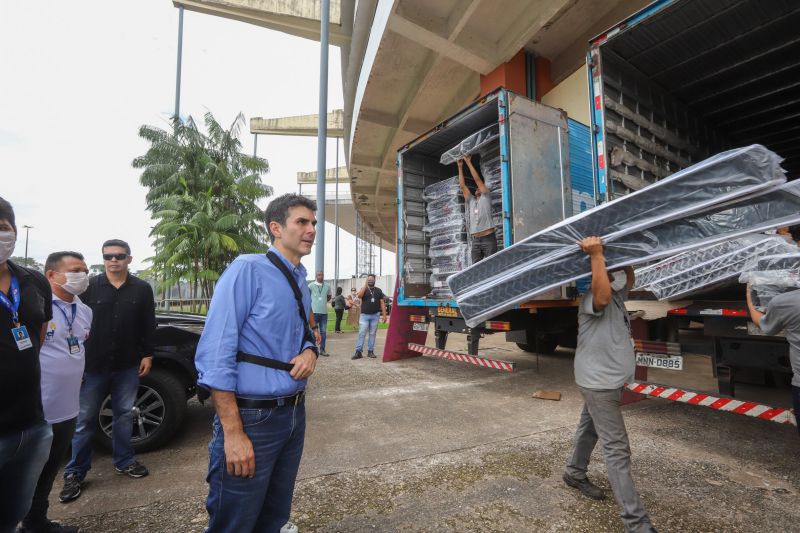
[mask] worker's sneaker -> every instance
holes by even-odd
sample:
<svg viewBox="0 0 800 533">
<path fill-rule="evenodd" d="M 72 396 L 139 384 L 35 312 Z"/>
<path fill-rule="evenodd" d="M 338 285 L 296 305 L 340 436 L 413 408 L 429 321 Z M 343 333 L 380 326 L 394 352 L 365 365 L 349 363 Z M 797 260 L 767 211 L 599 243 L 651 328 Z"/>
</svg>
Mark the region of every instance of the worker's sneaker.
<svg viewBox="0 0 800 533">
<path fill-rule="evenodd" d="M 325 351 L 324 349 L 320 349 L 320 351 L 319 355 L 324 356 L 326 357 L 330 355 L 330 354 Z"/>
<path fill-rule="evenodd" d="M 376 356 L 373 351 L 369 351 L 367 357 L 372 358 L 376 358 Z"/>
<path fill-rule="evenodd" d="M 361 351 L 356 351 L 354 355 L 350 358 L 354 360 L 359 359 L 363 357 Z"/>
<path fill-rule="evenodd" d="M 597 500 L 601 500 L 605 499 L 605 495 L 604 491 L 592 483 L 588 478 L 578 479 L 573 477 L 566 473 L 564 473 L 563 478 L 564 482 L 569 486 L 577 489 L 585 496 Z"/>
<path fill-rule="evenodd" d="M 127 466 L 123 468 L 115 467 L 115 472 L 120 475 L 127 475 L 133 478 L 139 478 L 147 476 L 149 473 L 148 469 L 143 465 L 137 461 L 135 461 Z"/>
<path fill-rule="evenodd" d="M 59 495 L 60 502 L 65 503 L 75 500 L 80 496 L 82 488 L 83 481 L 78 474 L 68 474 L 64 480 L 64 485 Z"/>
</svg>

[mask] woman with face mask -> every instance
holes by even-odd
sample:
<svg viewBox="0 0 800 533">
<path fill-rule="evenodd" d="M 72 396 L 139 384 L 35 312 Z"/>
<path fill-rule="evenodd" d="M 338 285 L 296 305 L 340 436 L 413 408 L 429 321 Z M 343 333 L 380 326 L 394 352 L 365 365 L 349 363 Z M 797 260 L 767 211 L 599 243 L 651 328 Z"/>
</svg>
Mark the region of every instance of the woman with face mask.
<svg viewBox="0 0 800 533">
<path fill-rule="evenodd" d="M 0 496 L 0 532 L 14 531 L 30 507 L 37 481 L 48 456 L 52 439 L 52 430 L 45 420 L 41 402 L 39 356 L 45 325 L 52 319 L 51 290 L 47 281 L 40 272 L 16 264 L 9 260 L 14 250 L 17 234 L 14 211 L 9 202 L 0 197 Z"/>
</svg>

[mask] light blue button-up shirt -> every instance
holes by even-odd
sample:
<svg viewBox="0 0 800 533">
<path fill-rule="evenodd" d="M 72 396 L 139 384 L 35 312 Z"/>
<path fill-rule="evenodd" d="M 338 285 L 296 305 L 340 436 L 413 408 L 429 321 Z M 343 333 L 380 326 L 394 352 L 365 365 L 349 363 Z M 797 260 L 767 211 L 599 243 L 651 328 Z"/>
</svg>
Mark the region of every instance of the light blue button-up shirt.
<svg viewBox="0 0 800 533">
<path fill-rule="evenodd" d="M 294 294 L 284 275 L 262 254 L 249 254 L 237 257 L 222 274 L 216 286 L 202 335 L 197 348 L 195 360 L 199 383 L 213 389 L 234 392 L 239 396 L 250 398 L 270 398 L 292 395 L 306 386 L 306 380 L 294 380 L 288 372 L 244 362 L 237 363 L 236 356 L 239 351 L 288 362 L 306 348 L 314 345 L 304 339 L 304 326 L 299 315 Z M 272 250 L 282 260 L 294 277 L 300 289 L 306 316 L 310 309 L 310 294 L 305 281 L 307 273 L 302 265 L 295 267 L 273 246 Z"/>
</svg>

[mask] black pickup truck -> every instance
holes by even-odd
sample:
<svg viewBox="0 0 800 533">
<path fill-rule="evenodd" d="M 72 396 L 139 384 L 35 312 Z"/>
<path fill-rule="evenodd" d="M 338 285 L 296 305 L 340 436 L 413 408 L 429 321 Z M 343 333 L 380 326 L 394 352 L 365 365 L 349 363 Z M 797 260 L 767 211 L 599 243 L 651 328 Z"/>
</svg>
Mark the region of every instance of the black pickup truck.
<svg viewBox="0 0 800 533">
<path fill-rule="evenodd" d="M 196 393 L 196 371 L 194 363 L 195 352 L 205 321 L 205 316 L 182 313 L 168 313 L 158 312 L 155 349 L 151 372 L 141 380 L 133 411 L 133 425 L 132 444 L 137 452 L 152 450 L 165 444 L 180 428 L 186 415 L 187 403 Z M 101 445 L 111 448 L 112 417 L 111 400 L 110 396 L 105 399 L 100 411 L 98 422 L 100 430 L 95 434 Z"/>
</svg>

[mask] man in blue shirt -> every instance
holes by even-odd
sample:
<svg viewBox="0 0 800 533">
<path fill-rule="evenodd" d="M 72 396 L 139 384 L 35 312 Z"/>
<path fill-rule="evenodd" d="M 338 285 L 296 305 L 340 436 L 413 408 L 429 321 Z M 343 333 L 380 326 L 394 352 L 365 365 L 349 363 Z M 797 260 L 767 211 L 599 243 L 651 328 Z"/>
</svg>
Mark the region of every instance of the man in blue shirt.
<svg viewBox="0 0 800 533">
<path fill-rule="evenodd" d="M 209 451 L 209 493 L 206 505 L 210 520 L 207 532 L 277 532 L 288 521 L 293 491 L 304 443 L 305 421 L 304 401 L 306 380 L 315 370 L 317 355 L 315 343 L 308 330 L 308 323 L 301 318 L 294 291 L 282 271 L 263 254 L 241 255 L 229 266 L 218 281 L 196 355 L 199 385 L 210 390 L 216 409 Z M 315 203 L 299 195 L 287 194 L 273 200 L 266 210 L 265 220 L 272 243 L 270 250 L 294 278 L 300 292 L 305 318 L 310 313 L 310 295 L 306 282 L 306 269 L 300 264 L 301 257 L 309 254 L 316 235 Z M 289 371 L 264 366 L 253 356 L 277 363 L 289 363 L 294 367 Z"/>
</svg>

